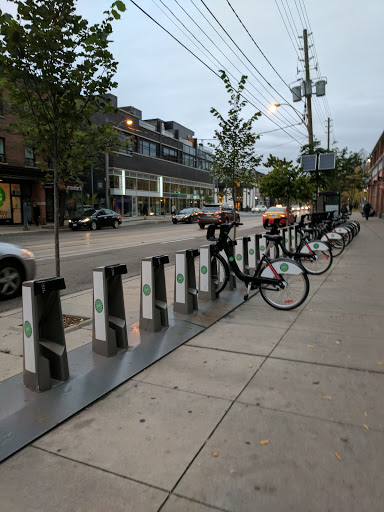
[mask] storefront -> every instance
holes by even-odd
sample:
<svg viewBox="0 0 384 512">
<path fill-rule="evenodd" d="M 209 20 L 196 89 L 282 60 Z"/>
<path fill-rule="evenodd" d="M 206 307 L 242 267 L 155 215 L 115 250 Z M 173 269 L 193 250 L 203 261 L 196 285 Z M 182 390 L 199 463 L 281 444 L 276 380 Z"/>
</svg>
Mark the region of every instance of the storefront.
<svg viewBox="0 0 384 512">
<path fill-rule="evenodd" d="M 10 183 L 0 182 L 0 224 L 20 224 L 23 222 L 22 215 L 22 208 L 21 185 L 18 183 Z"/>
<path fill-rule="evenodd" d="M 146 215 L 161 215 L 170 214 L 174 205 L 177 210 L 187 207 L 195 206 L 200 207 L 204 201 L 212 200 L 212 186 L 202 183 L 198 183 L 189 181 L 114 168 L 110 169 L 110 182 L 111 208 L 115 211 L 123 216 L 130 217 L 134 217 Z"/>
</svg>

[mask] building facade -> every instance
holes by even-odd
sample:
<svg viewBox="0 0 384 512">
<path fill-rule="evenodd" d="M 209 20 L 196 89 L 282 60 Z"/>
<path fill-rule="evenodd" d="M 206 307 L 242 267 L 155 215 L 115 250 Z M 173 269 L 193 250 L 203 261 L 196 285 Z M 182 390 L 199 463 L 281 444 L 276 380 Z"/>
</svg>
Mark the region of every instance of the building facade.
<svg viewBox="0 0 384 512">
<path fill-rule="evenodd" d="M 379 217 L 383 216 L 383 206 L 384 184 L 383 174 L 384 172 L 383 168 L 384 162 L 384 131 L 372 151 L 370 158 L 367 181 L 368 193 L 368 200 L 373 207 L 374 210 Z"/>
</svg>

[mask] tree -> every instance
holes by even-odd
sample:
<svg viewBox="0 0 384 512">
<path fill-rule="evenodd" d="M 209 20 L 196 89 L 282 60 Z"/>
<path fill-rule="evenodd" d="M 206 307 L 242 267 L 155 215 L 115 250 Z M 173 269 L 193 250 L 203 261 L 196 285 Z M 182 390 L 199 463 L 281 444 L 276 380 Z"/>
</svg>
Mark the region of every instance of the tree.
<svg viewBox="0 0 384 512">
<path fill-rule="evenodd" d="M 241 116 L 241 112 L 247 104 L 246 100 L 241 97 L 248 77 L 243 74 L 236 88 L 233 87 L 225 72 L 220 69 L 221 77 L 230 96 L 229 102 L 230 108 L 226 118 L 213 107 L 209 110 L 219 121 L 220 130 L 215 130 L 215 137 L 218 141 L 218 145 L 210 144 L 214 151 L 211 173 L 219 182 L 224 184 L 226 191 L 230 190 L 234 210 L 236 203 L 236 190 L 241 185 L 247 188 L 253 188 L 257 182 L 256 168 L 260 163 L 262 157 L 256 156 L 254 152 L 254 145 L 260 137 L 252 132 L 252 125 L 262 113 L 257 112 L 246 122 Z"/>
<path fill-rule="evenodd" d="M 260 182 L 260 193 L 286 203 L 288 211 L 292 199 L 307 201 L 313 193 L 314 187 L 309 180 L 298 167 L 293 165 L 292 161 L 282 160 L 270 155 L 267 161 L 264 165 L 268 168 L 274 169 L 263 177 Z"/>
<path fill-rule="evenodd" d="M 125 4 L 118 0 L 113 3 L 109 11 L 104 11 L 105 19 L 99 24 L 89 25 L 87 20 L 76 14 L 75 9 L 76 0 L 8 0 L 17 6 L 17 14 L 14 19 L 10 14 L 0 11 L 0 87 L 8 91 L 11 104 L 18 114 L 20 133 L 28 135 L 36 150 L 48 163 L 53 175 L 55 220 L 54 225 L 56 275 L 60 276 L 59 233 L 59 182 L 78 167 L 73 155 L 81 153 L 79 146 L 82 132 L 87 131 L 94 113 L 112 108 L 102 96 L 118 85 L 112 80 L 118 66 L 108 48 L 112 31 L 112 20 L 121 18 L 119 12 L 125 10 Z"/>
</svg>

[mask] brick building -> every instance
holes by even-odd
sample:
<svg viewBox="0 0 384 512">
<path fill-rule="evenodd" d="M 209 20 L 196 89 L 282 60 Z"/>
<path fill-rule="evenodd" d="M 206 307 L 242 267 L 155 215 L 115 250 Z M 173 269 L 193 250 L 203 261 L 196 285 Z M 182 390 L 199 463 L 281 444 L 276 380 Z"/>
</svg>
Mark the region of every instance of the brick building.
<svg viewBox="0 0 384 512">
<path fill-rule="evenodd" d="M 383 213 L 383 206 L 384 184 L 383 174 L 384 156 L 384 132 L 383 132 L 371 153 L 368 174 L 368 201 L 370 202 L 378 216 L 382 217 Z"/>
</svg>

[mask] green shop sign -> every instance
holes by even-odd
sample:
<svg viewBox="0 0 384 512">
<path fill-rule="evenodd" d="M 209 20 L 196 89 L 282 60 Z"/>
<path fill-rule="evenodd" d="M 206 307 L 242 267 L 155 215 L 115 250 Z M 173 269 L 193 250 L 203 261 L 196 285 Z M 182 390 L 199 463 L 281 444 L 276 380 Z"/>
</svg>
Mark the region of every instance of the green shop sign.
<svg viewBox="0 0 384 512">
<path fill-rule="evenodd" d="M 3 205 L 6 199 L 6 196 L 4 191 L 0 186 L 0 208 Z"/>
</svg>

